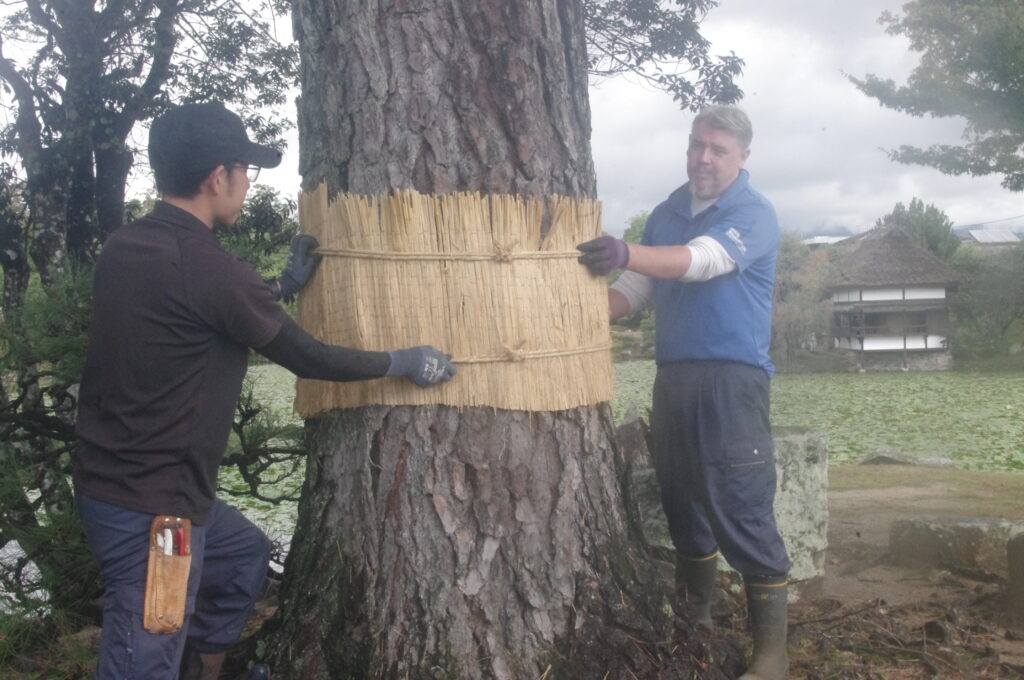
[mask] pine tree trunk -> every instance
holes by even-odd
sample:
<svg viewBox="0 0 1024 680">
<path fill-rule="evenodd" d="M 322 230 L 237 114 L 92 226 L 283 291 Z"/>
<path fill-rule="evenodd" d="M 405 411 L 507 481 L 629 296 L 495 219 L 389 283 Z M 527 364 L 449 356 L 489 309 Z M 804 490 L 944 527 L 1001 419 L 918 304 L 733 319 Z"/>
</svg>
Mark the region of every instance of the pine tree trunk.
<svg viewBox="0 0 1024 680">
<path fill-rule="evenodd" d="M 589 144 L 590 122 L 582 22 L 578 0 L 481 1 L 477 2 L 410 0 L 371 2 L 364 0 L 296 0 L 294 17 L 296 37 L 300 45 L 302 92 L 299 104 L 300 166 L 304 188 L 311 189 L 326 180 L 332 190 L 373 194 L 401 188 L 439 194 L 457 191 L 536 195 L 594 196 L 595 179 Z"/>
<path fill-rule="evenodd" d="M 558 678 L 634 677 L 664 663 L 651 640 L 669 640 L 672 627 L 664 612 L 668 588 L 627 517 L 608 406 L 543 413 L 439 406 L 368 407 L 335 411 L 306 423 L 311 455 L 269 656 L 275 670 L 291 678 L 537 678 L 550 667 Z M 438 194 L 461 190 L 511 194 L 593 196 L 595 181 L 589 145 L 589 112 L 580 2 L 576 0 L 295 1 L 295 29 L 302 56 L 302 96 L 299 104 L 300 164 L 305 190 L 326 181 L 332 191 L 372 194 L 407 188 Z"/>
</svg>

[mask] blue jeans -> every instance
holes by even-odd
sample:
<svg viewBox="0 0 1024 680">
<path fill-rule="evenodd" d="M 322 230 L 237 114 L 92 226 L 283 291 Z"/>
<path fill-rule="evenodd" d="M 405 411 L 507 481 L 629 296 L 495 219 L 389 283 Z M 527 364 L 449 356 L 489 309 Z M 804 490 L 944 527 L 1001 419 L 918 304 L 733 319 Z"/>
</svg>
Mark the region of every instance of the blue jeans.
<svg viewBox="0 0 1024 680">
<path fill-rule="evenodd" d="M 760 577 L 785 578 L 791 564 L 772 511 L 777 479 L 769 417 L 769 378 L 763 369 L 735 362 L 709 360 L 668 363 L 658 367 L 654 388 L 651 418 L 652 451 L 662 500 L 674 546 L 682 556 L 692 558 L 705 557 L 720 549 L 727 562 L 747 579 Z"/>
<path fill-rule="evenodd" d="M 268 568 L 271 546 L 266 536 L 236 509 L 217 500 L 205 525 L 192 527 L 192 559 L 188 587 L 185 624 L 177 634 L 152 634 L 143 629 L 142 618 L 148 555 L 148 534 L 153 515 L 129 510 L 76 493 L 76 505 L 91 550 L 98 562 L 105 582 L 105 602 L 100 653 L 95 677 L 99 680 L 173 680 L 178 677 L 180 662 L 186 645 L 200 653 L 219 653 L 237 642 L 262 587 Z"/>
</svg>

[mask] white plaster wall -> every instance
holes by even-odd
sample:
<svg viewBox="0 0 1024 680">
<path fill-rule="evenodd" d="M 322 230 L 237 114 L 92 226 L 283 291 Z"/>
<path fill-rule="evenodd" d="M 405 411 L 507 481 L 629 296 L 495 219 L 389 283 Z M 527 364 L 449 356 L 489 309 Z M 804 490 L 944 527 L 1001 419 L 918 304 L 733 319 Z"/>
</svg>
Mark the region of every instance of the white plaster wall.
<svg viewBox="0 0 1024 680">
<path fill-rule="evenodd" d="M 931 299 L 946 299 L 946 291 L 944 287 L 908 287 L 906 290 L 906 299 L 910 300 Z"/>
<path fill-rule="evenodd" d="M 866 302 L 875 301 L 882 301 L 903 300 L 903 288 L 877 288 L 875 289 L 863 289 L 861 292 L 862 300 Z"/>
</svg>

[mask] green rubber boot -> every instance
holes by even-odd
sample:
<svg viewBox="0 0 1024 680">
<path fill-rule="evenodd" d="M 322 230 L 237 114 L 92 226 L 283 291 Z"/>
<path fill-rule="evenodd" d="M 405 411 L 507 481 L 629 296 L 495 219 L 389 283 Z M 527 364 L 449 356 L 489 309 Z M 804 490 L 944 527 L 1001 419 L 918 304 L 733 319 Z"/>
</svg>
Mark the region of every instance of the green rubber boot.
<svg viewBox="0 0 1024 680">
<path fill-rule="evenodd" d="M 681 615 L 686 617 L 700 628 L 710 631 L 714 631 L 714 624 L 711 615 L 712 596 L 716 580 L 718 551 L 711 555 L 699 558 L 690 558 L 677 554 L 676 567 L 676 595 Z"/>
<path fill-rule="evenodd" d="M 785 680 L 788 672 L 787 639 L 788 584 L 783 582 L 778 584 L 758 584 L 748 583 L 746 587 L 749 619 L 753 646 L 753 658 L 750 666 L 739 680 Z"/>
</svg>

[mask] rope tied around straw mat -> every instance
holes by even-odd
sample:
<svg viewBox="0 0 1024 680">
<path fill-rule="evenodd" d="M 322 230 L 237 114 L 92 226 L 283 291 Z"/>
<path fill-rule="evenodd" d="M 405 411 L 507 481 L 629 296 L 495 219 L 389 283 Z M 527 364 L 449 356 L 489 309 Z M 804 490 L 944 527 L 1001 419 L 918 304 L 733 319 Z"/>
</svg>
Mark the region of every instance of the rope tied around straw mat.
<svg viewBox="0 0 1024 680">
<path fill-rule="evenodd" d="M 403 261 L 492 261 L 503 263 L 509 263 L 515 260 L 564 259 L 579 257 L 580 253 L 576 250 L 568 251 L 515 251 L 518 241 L 505 245 L 494 240 L 494 252 L 488 253 L 406 252 L 384 251 L 352 249 L 318 248 L 316 252 L 323 255 L 376 260 Z"/>
<path fill-rule="evenodd" d="M 526 341 L 522 341 L 516 346 L 502 345 L 505 350 L 504 355 L 460 358 L 453 358 L 451 363 L 460 364 L 487 363 L 509 362 L 516 363 L 530 359 L 546 358 L 575 355 L 607 351 L 612 348 L 611 342 L 592 346 L 553 350 L 521 351 Z"/>
<path fill-rule="evenodd" d="M 355 259 L 425 261 L 491 261 L 506 263 L 516 260 L 578 258 L 579 251 L 515 251 L 518 241 L 505 245 L 494 240 L 494 253 L 471 253 L 401 252 L 352 249 L 318 248 L 316 252 L 328 256 L 348 257 Z M 503 344 L 504 355 L 457 358 L 453 358 L 451 363 L 468 364 L 511 362 L 516 363 L 531 359 L 558 357 L 608 351 L 613 347 L 610 343 L 575 348 L 552 350 L 522 351 L 525 340 L 513 347 Z"/>
</svg>

